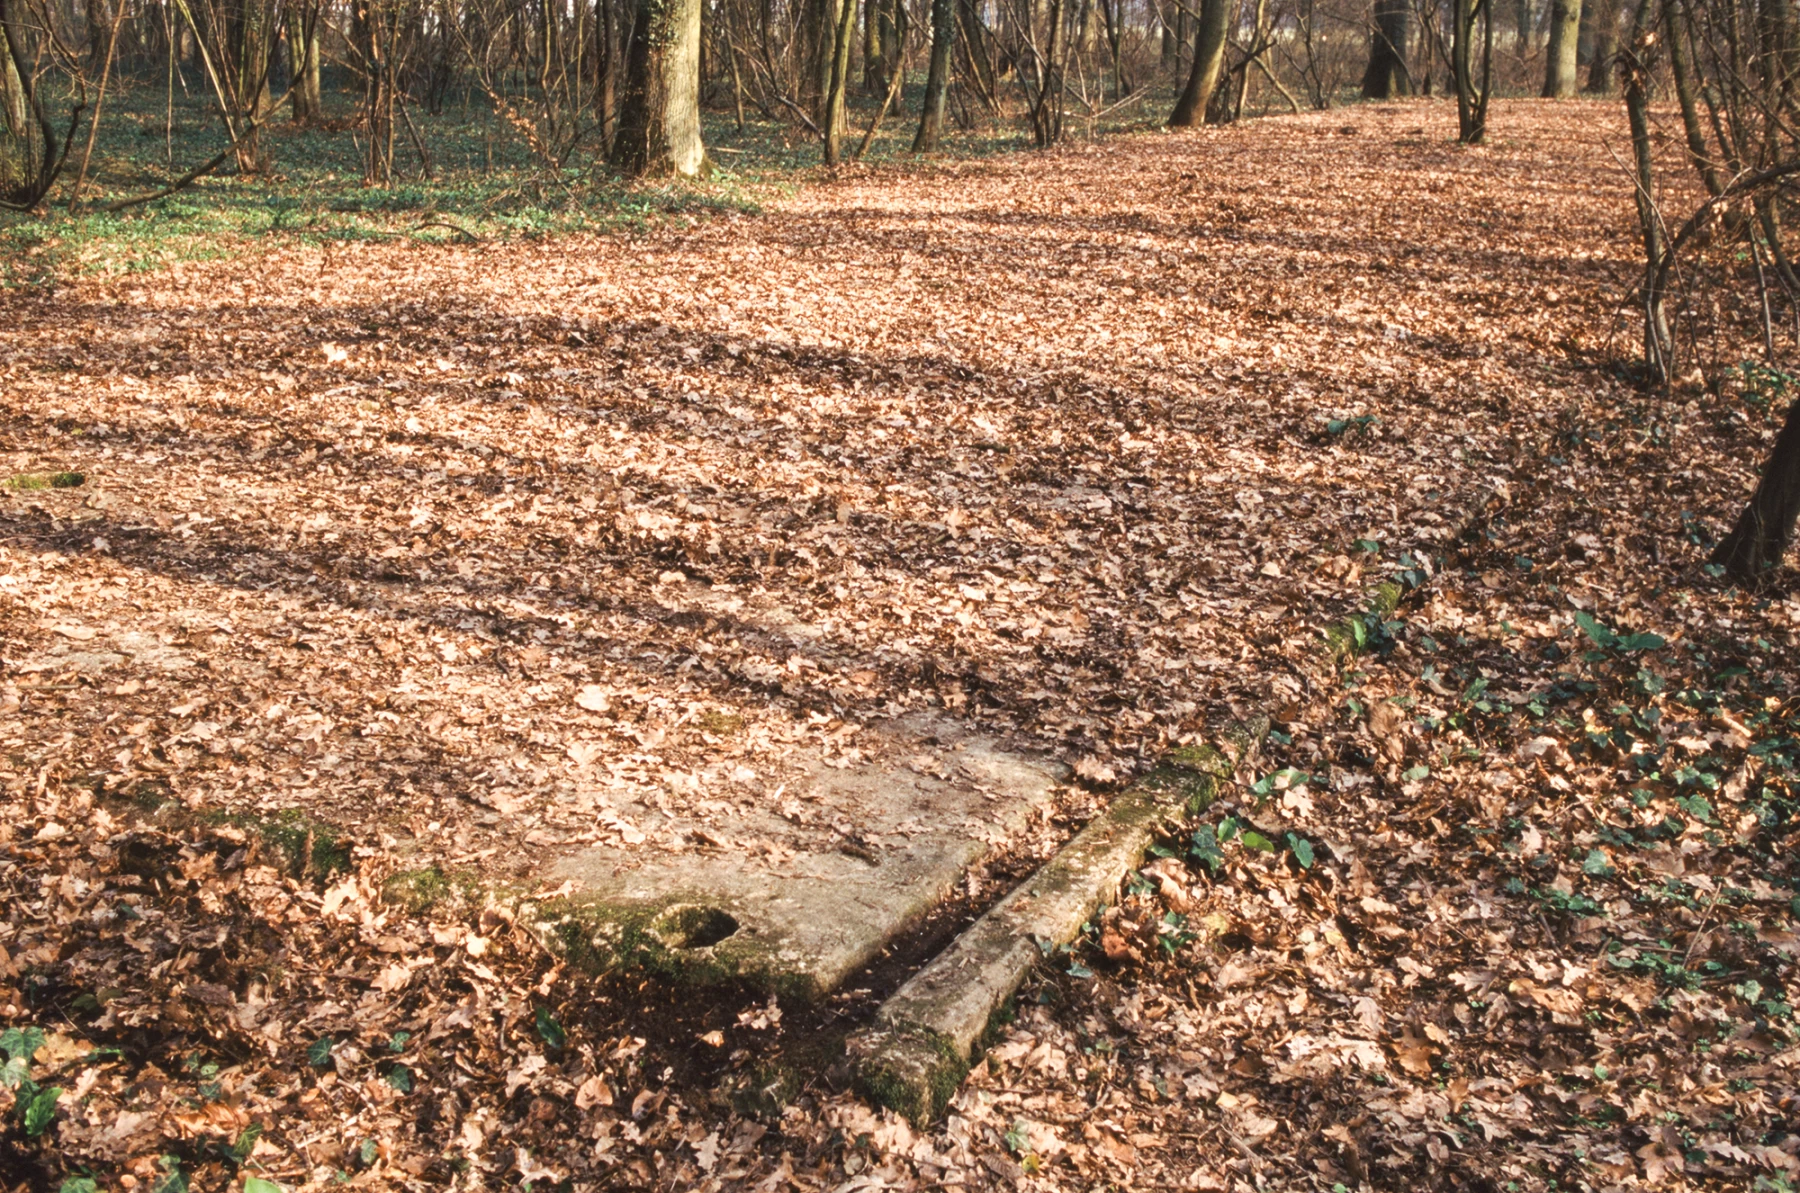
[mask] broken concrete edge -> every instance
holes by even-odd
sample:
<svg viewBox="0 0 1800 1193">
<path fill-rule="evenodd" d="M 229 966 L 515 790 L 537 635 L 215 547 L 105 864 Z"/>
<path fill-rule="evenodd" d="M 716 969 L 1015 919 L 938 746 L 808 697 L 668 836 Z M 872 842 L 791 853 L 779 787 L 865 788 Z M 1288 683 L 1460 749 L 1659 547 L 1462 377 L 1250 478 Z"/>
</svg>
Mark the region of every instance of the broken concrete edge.
<svg viewBox="0 0 1800 1193">
<path fill-rule="evenodd" d="M 718 944 L 704 944 L 707 917 L 732 915 L 716 896 L 678 895 L 652 903 L 618 902 L 578 897 L 537 897 L 524 885 L 495 879 L 472 869 L 434 864 L 393 872 L 381 880 L 380 899 L 415 915 L 446 906 L 465 915 L 496 907 L 533 934 L 543 948 L 568 964 L 596 976 L 624 967 L 639 968 L 685 985 L 708 986 L 740 983 L 758 986 L 786 999 L 811 1002 L 827 994 L 811 977 L 795 973 L 776 947 L 743 932 L 722 933 Z M 273 813 L 189 808 L 157 782 L 140 782 L 127 789 L 107 790 L 103 780 L 95 780 L 95 796 L 126 807 L 146 825 L 163 831 L 228 828 L 255 839 L 274 853 L 291 877 L 322 883 L 351 870 L 353 838 L 349 831 L 291 808 Z"/>
<path fill-rule="evenodd" d="M 852 1035 L 846 1046 L 859 1090 L 874 1104 L 892 1109 L 916 1125 L 923 1125 L 939 1117 L 971 1070 L 971 1058 L 952 1039 L 925 1026 L 907 1024 L 890 1028 L 877 1028 Z"/>
<path fill-rule="evenodd" d="M 1050 951 L 1075 939 L 1098 911 L 1113 901 L 1124 878 L 1141 863 L 1163 823 L 1204 811 L 1237 768 L 1252 759 L 1269 727 L 1261 717 L 1229 728 L 1219 743 L 1178 749 L 1060 849 L 1043 867 L 989 910 L 883 1004 L 873 1028 L 853 1035 L 846 1045 L 860 1091 L 875 1104 L 893 1109 L 921 1127 L 941 1115 L 977 1057 L 981 1046 L 1033 967 Z"/>
<path fill-rule="evenodd" d="M 471 871 L 433 866 L 393 873 L 381 885 L 381 899 L 417 914 L 447 903 L 465 912 L 499 907 L 556 959 L 593 978 L 627 968 L 693 987 L 748 985 L 797 1002 L 814 1002 L 825 995 L 810 976 L 794 972 L 777 947 L 737 931 L 729 900 L 679 894 L 653 902 L 612 901 L 577 895 L 538 896 L 523 886 L 488 879 Z M 705 943 L 714 917 L 729 919 L 731 931 L 720 930 L 717 943 Z"/>
<path fill-rule="evenodd" d="M 158 831 L 227 828 L 256 839 L 282 861 L 280 867 L 294 878 L 324 881 L 351 868 L 351 837 L 345 830 L 292 808 L 270 813 L 223 809 L 192 809 L 172 794 L 165 780 L 140 779 L 126 787 L 110 788 L 104 775 L 92 778 L 91 787 L 95 798 L 126 808 L 131 820 Z"/>
</svg>

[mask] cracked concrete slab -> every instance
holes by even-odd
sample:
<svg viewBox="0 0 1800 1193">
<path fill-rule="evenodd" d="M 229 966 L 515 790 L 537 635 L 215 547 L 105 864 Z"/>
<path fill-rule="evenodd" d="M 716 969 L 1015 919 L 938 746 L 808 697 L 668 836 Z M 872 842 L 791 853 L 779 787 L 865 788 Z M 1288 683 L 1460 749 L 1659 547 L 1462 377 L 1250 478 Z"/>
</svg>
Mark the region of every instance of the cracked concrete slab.
<svg viewBox="0 0 1800 1193">
<path fill-rule="evenodd" d="M 555 860 L 546 875 L 552 884 L 574 879 L 575 889 L 540 926 L 547 937 L 596 966 L 637 963 L 700 982 L 743 980 L 809 999 L 830 992 L 955 892 L 970 870 L 1025 830 L 1047 807 L 1064 770 L 1050 759 L 1015 752 L 940 715 L 915 715 L 868 727 L 859 739 L 863 760 L 847 767 L 812 759 L 788 794 L 807 811 L 812 830 L 799 838 L 775 810 L 756 811 L 734 829 L 783 837 L 793 847 L 751 854 L 741 848 L 667 856 L 609 846 L 590 847 Z"/>
</svg>

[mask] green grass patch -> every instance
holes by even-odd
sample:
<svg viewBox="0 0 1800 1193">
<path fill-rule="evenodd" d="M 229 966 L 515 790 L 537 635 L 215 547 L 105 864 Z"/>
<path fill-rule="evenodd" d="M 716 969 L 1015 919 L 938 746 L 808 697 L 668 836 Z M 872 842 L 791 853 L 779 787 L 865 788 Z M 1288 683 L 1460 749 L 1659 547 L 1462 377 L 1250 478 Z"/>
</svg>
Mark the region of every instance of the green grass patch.
<svg viewBox="0 0 1800 1193">
<path fill-rule="evenodd" d="M 34 491 L 80 487 L 85 481 L 85 475 L 78 472 L 59 472 L 47 474 L 17 474 L 0 483 L 0 487 L 16 491 Z"/>
<path fill-rule="evenodd" d="M 821 169 L 819 142 L 792 122 L 761 117 L 750 107 L 741 127 L 728 103 L 703 114 L 704 136 L 715 169 L 705 179 L 627 181 L 612 174 L 589 135 L 555 168 L 536 157 L 517 131 L 478 94 L 456 94 L 436 113 L 415 109 L 412 115 L 432 159 L 428 173 L 411 145 L 402 145 L 391 184 L 371 187 L 363 181 L 364 141 L 354 127 L 358 101 L 352 90 L 328 87 L 323 121 L 303 127 L 278 118 L 261 131 L 266 170 L 241 176 L 229 165 L 173 195 L 114 213 L 98 210 L 114 201 L 153 193 L 226 147 L 226 139 L 199 78 L 169 96 L 160 75 L 156 80 L 126 78 L 107 101 L 80 207 L 70 211 L 66 182 L 36 213 L 0 213 L 0 289 L 44 286 L 83 277 L 126 276 L 254 252 L 263 246 L 409 242 L 436 244 L 506 241 L 583 233 L 625 231 L 734 213 L 753 214 Z M 1016 112 L 1001 119 L 975 113 L 967 128 L 946 128 L 937 158 L 986 157 L 1030 148 Z M 1157 128 L 1173 97 L 1159 90 L 1102 116 L 1088 117 L 1074 104 L 1064 123 L 1070 140 Z M 870 163 L 916 162 L 910 152 L 923 76 L 906 86 L 902 105 L 889 112 L 862 161 Z M 850 103 L 851 144 L 858 143 L 879 101 L 859 94 Z"/>
</svg>

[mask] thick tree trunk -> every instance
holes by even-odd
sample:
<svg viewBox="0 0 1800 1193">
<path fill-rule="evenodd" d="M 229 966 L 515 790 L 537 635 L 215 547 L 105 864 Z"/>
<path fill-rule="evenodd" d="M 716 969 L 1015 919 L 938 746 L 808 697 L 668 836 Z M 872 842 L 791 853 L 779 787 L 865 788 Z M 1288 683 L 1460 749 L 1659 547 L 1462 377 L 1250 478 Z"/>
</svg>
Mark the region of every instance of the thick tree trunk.
<svg viewBox="0 0 1800 1193">
<path fill-rule="evenodd" d="M 925 96 L 923 100 L 920 124 L 912 146 L 913 153 L 928 153 L 935 151 L 942 128 L 950 65 L 950 53 L 957 34 L 955 0 L 932 0 L 932 37 Z"/>
<path fill-rule="evenodd" d="M 615 12 L 615 0 L 597 0 L 594 25 L 595 101 L 599 114 L 601 139 L 609 155 L 616 135 L 618 112 L 617 97 L 619 78 Z"/>
<path fill-rule="evenodd" d="M 1605 94 L 1610 92 L 1616 63 L 1619 8 L 1617 0 L 1590 0 L 1589 6 L 1593 12 L 1591 54 L 1589 74 L 1584 90 L 1593 94 Z"/>
<path fill-rule="evenodd" d="M 883 27 L 886 20 L 886 6 L 883 0 L 863 0 L 863 88 L 869 95 L 883 95 L 887 89 L 886 41 Z"/>
<path fill-rule="evenodd" d="M 1566 98 L 1576 95 L 1578 83 L 1578 55 L 1582 0 L 1554 0 L 1551 14 L 1545 78 L 1542 94 L 1544 98 Z"/>
<path fill-rule="evenodd" d="M 709 169 L 699 121 L 699 74 L 700 0 L 638 0 L 631 6 L 631 23 L 625 58 L 625 88 L 610 160 L 615 167 L 634 176 L 672 174 L 695 177 Z"/>
<path fill-rule="evenodd" d="M 1203 0 L 1191 68 L 1185 87 L 1168 122 L 1171 127 L 1194 127 L 1202 122 L 1212 95 L 1217 86 L 1222 70 L 1228 27 L 1230 5 L 1227 0 Z"/>
<path fill-rule="evenodd" d="M 843 0 L 838 14 L 824 116 L 823 156 L 826 166 L 836 166 L 841 159 L 841 144 L 846 118 L 848 77 L 856 18 L 856 0 Z"/>
<path fill-rule="evenodd" d="M 1412 10 L 1410 0 L 1376 0 L 1369 61 L 1362 83 L 1362 95 L 1368 99 L 1386 99 L 1408 93 L 1410 81 L 1405 62 Z"/>
<path fill-rule="evenodd" d="M 20 136 L 0 140 L 0 198 L 18 207 L 31 208 L 41 201 L 52 187 L 64 163 L 80 109 L 73 114 L 67 135 L 60 141 L 36 89 L 25 23 L 20 17 L 20 0 L 0 0 L 0 47 L 7 49 L 14 71 L 8 78 L 9 88 L 16 86 L 25 118 Z"/>
<path fill-rule="evenodd" d="M 1732 532 L 1717 547 L 1711 561 L 1724 566 L 1728 574 L 1738 580 L 1754 580 L 1764 576 L 1779 565 L 1790 542 L 1800 506 L 1800 400 L 1791 404 L 1782 430 L 1764 469 L 1759 485 Z"/>
<path fill-rule="evenodd" d="M 4 28 L 0 28 L 0 120 L 4 125 L 5 132 L 11 136 L 21 138 L 27 136 L 29 129 L 25 90 L 11 53 Z"/>
<path fill-rule="evenodd" d="M 308 124 L 320 118 L 321 108 L 319 23 L 322 18 L 318 12 L 307 12 L 296 6 L 286 11 L 288 67 L 292 86 L 292 118 L 298 124 Z"/>
</svg>

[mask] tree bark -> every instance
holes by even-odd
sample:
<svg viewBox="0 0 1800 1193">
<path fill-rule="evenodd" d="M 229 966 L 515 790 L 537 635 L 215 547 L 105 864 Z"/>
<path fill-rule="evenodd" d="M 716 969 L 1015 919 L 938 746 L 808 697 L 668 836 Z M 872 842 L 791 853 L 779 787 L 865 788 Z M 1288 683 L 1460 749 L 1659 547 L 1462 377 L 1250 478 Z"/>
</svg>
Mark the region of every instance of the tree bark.
<svg viewBox="0 0 1800 1193">
<path fill-rule="evenodd" d="M 835 167 L 841 159 L 841 144 L 846 118 L 848 77 L 856 17 L 856 0 L 844 0 L 839 8 L 823 123 L 824 164 Z"/>
<path fill-rule="evenodd" d="M 1050 147 L 1059 138 L 1062 94 L 1062 69 L 1064 9 L 1062 0 L 1050 0 L 1048 19 L 1049 33 L 1046 53 L 1036 64 L 1036 95 L 1031 118 L 1035 145 L 1040 148 Z"/>
<path fill-rule="evenodd" d="M 1758 487 L 1729 535 L 1717 547 L 1711 559 L 1735 579 L 1749 581 L 1762 578 L 1779 565 L 1789 545 L 1800 506 L 1800 401 L 1791 403 L 1782 430 L 1764 468 Z"/>
<path fill-rule="evenodd" d="M 625 85 L 610 164 L 632 176 L 663 175 L 699 176 L 709 168 L 699 121 L 699 74 L 700 0 L 637 0 L 632 6 L 625 67 Z"/>
<path fill-rule="evenodd" d="M 1459 142 L 1466 144 L 1479 144 L 1485 137 L 1487 108 L 1490 95 L 1493 30 L 1491 0 L 1453 0 L 1452 17 L 1454 38 L 1452 48 L 1452 82 L 1457 95 L 1459 126 Z M 1478 80 L 1474 49 L 1476 24 L 1479 17 L 1484 28 Z"/>
<path fill-rule="evenodd" d="M 308 124 L 320 118 L 322 113 L 319 25 L 322 16 L 315 8 L 309 12 L 296 5 L 286 10 L 288 64 L 292 86 L 292 117 L 295 123 Z"/>
<path fill-rule="evenodd" d="M 1227 37 L 1230 5 L 1229 0 L 1203 0 L 1191 68 L 1185 87 L 1168 122 L 1170 127 L 1195 127 L 1203 121 L 1209 102 L 1221 76 Z"/>
<path fill-rule="evenodd" d="M 887 43 L 884 26 L 887 20 L 887 7 L 883 0 L 863 0 L 863 87 L 869 95 L 883 95 L 887 89 L 888 68 L 886 55 Z"/>
<path fill-rule="evenodd" d="M 1607 94 L 1611 89 L 1617 50 L 1619 9 L 1617 0 L 1593 0 L 1590 5 L 1594 14 L 1592 26 L 1592 46 L 1589 75 L 1584 90 L 1592 94 Z"/>
<path fill-rule="evenodd" d="M 12 136 L 21 138 L 27 136 L 29 131 L 25 89 L 11 53 L 4 28 L 0 28 L 0 119 L 4 124 L 6 132 Z"/>
<path fill-rule="evenodd" d="M 932 37 L 925 96 L 923 100 L 920 124 L 912 146 L 913 153 L 927 153 L 935 151 L 942 128 L 952 47 L 957 34 L 955 0 L 932 0 Z"/>
<path fill-rule="evenodd" d="M 1410 80 L 1405 63 L 1412 11 L 1409 0 L 1376 0 L 1369 61 L 1362 83 L 1363 98 L 1380 100 L 1406 94 L 1410 89 Z"/>
<path fill-rule="evenodd" d="M 1653 152 L 1648 106 L 1649 59 L 1655 39 L 1656 8 L 1660 0 L 1638 0 L 1629 48 L 1620 58 L 1620 76 L 1633 146 L 1635 197 L 1646 264 L 1642 295 L 1644 319 L 1644 349 L 1646 365 L 1655 380 L 1666 380 L 1672 369 L 1673 344 L 1663 299 L 1661 279 L 1665 255 L 1663 228 L 1653 197 Z"/>
<path fill-rule="evenodd" d="M 1565 98 L 1575 96 L 1577 89 L 1579 37 L 1582 0 L 1554 0 L 1551 14 L 1545 79 L 1541 95 L 1546 98 Z"/>
</svg>

